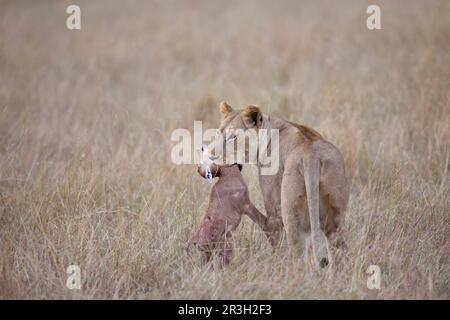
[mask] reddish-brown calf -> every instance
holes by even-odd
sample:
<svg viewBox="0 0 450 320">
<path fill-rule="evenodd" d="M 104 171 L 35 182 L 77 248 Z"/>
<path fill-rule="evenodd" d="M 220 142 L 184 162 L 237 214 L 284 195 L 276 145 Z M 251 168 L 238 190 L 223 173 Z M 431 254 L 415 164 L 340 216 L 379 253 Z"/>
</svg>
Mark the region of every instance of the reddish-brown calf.
<svg viewBox="0 0 450 320">
<path fill-rule="evenodd" d="M 200 227 L 191 240 L 190 243 L 195 245 L 199 250 L 203 251 L 206 261 L 209 261 L 213 252 L 219 256 L 223 264 L 228 264 L 232 257 L 233 247 L 230 241 L 232 233 L 237 227 L 241 221 L 241 217 L 244 213 L 262 229 L 270 240 L 269 234 L 266 229 L 266 218 L 251 202 L 249 198 L 248 189 L 243 179 L 240 171 L 242 166 L 235 164 L 233 165 L 214 166 L 211 171 L 213 177 L 219 177 L 219 180 L 212 187 L 207 211 L 202 220 Z M 197 171 L 204 177 L 206 177 L 206 167 L 200 164 Z"/>
</svg>

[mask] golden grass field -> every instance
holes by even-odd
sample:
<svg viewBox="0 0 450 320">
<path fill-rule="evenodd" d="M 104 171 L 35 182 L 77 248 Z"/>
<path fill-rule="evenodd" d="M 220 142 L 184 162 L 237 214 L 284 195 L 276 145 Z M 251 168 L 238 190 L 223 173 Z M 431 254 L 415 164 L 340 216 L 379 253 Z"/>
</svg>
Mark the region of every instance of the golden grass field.
<svg viewBox="0 0 450 320">
<path fill-rule="evenodd" d="M 450 1 L 127 1 L 76 1 L 82 10 L 82 30 L 70 32 L 66 27 L 66 7 L 75 1 L 0 1 L 0 298 L 86 299 L 90 298 L 149 299 L 197 298 L 202 299 L 328 299 L 450 299 Z M 259 104 L 264 112 L 313 127 L 342 150 L 351 180 L 350 202 L 343 227 L 348 248 L 334 253 L 333 262 L 326 271 L 318 271 L 309 263 L 290 259 L 284 246 L 273 252 L 260 230 L 245 217 L 235 234 L 236 253 L 231 265 L 221 270 L 202 265 L 197 254 L 189 255 L 182 249 L 196 228 L 206 208 L 210 185 L 197 174 L 194 165 L 175 166 L 171 161 L 171 132 L 177 128 L 193 129 L 193 120 L 203 120 L 205 129 L 219 125 L 218 104 L 223 99 L 238 109 L 252 103 Z M 255 167 L 248 165 L 242 170 L 250 189 L 252 202 L 264 212 Z M 373 3 L 381 5 L 382 30 L 369 31 L 366 27 L 366 7 Z M 73 263 L 81 267 L 82 290 L 68 290 L 66 268 Z M 366 269 L 372 264 L 381 267 L 381 290 L 368 290 Z"/>
</svg>

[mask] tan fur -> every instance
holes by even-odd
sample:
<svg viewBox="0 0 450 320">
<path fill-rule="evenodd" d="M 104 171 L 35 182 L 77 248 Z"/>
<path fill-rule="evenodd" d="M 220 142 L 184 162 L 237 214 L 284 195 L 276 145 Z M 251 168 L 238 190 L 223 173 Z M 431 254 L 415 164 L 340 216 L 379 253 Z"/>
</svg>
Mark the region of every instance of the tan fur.
<svg viewBox="0 0 450 320">
<path fill-rule="evenodd" d="M 227 104 L 219 129 L 221 133 L 252 128 L 259 129 L 264 126 L 279 130 L 279 143 L 280 167 L 276 175 L 259 175 L 259 179 L 267 215 L 266 229 L 271 231 L 274 240 L 279 241 L 284 224 L 290 251 L 296 254 L 301 253 L 311 242 L 314 254 L 319 265 L 324 266 L 328 263 L 329 259 L 327 239 L 337 231 L 347 206 L 349 195 L 349 186 L 343 157 L 337 148 L 314 130 L 308 127 L 277 118 L 264 116 L 258 107 L 250 106 L 242 110 L 234 110 Z M 210 146 L 207 150 L 212 150 L 215 146 Z"/>
<path fill-rule="evenodd" d="M 220 108 L 221 113 L 224 115 L 225 115 L 232 111 L 232 108 L 224 101 L 222 101 L 219 108 Z"/>
</svg>

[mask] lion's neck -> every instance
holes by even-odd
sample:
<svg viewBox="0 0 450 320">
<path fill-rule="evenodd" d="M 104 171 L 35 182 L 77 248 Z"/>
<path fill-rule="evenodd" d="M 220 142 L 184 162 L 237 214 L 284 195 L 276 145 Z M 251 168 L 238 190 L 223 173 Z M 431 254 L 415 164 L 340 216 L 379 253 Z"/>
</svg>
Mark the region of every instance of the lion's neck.
<svg viewBox="0 0 450 320">
<path fill-rule="evenodd" d="M 267 157 L 270 152 L 271 154 L 271 150 L 272 140 L 273 134 L 279 134 L 273 131 L 272 122 L 269 116 L 265 114 L 263 114 L 262 124 L 260 129 L 258 133 L 258 151 L 257 164 L 260 168 L 263 157 Z"/>
<path fill-rule="evenodd" d="M 263 118 L 261 128 L 258 139 L 258 166 L 261 167 L 263 157 L 270 158 L 273 156 L 273 152 L 279 152 L 279 149 L 283 146 L 283 140 L 290 135 L 283 132 L 296 132 L 300 143 L 307 141 L 315 141 L 323 138 L 318 132 L 313 129 L 306 126 L 297 124 L 283 119 L 268 116 L 263 114 Z M 276 137 L 277 141 L 271 141 Z M 282 153 L 277 156 L 282 157 Z M 280 157 L 279 161 L 283 161 Z"/>
<path fill-rule="evenodd" d="M 270 144 L 272 126 L 268 115 L 263 114 L 263 118 L 261 127 L 259 131 L 258 142 L 258 155 L 263 154 L 261 153 L 266 152 L 266 151 Z M 259 160 L 259 155 L 258 157 Z"/>
</svg>

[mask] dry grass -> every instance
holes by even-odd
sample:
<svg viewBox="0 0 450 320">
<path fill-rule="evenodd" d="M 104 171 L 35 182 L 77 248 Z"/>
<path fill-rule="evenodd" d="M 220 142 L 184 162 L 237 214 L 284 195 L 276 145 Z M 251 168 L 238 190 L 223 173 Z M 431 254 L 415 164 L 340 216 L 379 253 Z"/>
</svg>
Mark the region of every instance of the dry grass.
<svg viewBox="0 0 450 320">
<path fill-rule="evenodd" d="M 1 1 L 0 5 L 0 297 L 6 298 L 428 298 L 450 298 L 450 93 L 450 3 L 446 1 L 375 1 L 382 6 L 382 31 L 370 31 L 365 28 L 366 1 L 244 1 L 184 1 L 170 2 L 78 1 L 82 10 L 82 31 L 67 31 L 65 8 L 71 1 Z M 218 125 L 218 101 L 225 99 L 238 108 L 250 103 L 259 103 L 266 112 L 314 127 L 342 150 L 352 179 L 351 197 L 345 223 L 348 251 L 336 253 L 333 265 L 325 272 L 317 272 L 307 263 L 288 260 L 284 247 L 273 253 L 261 234 L 246 217 L 236 235 L 237 254 L 229 268 L 214 271 L 201 265 L 196 256 L 188 256 L 182 249 L 204 212 L 210 186 L 196 174 L 193 166 L 175 166 L 170 162 L 171 130 L 180 127 L 192 129 L 194 120 L 205 120 L 205 128 Z M 72 292 L 65 287 L 67 265 L 78 264 L 82 271 L 82 290 Z M 367 290 L 365 269 L 373 263 L 381 266 L 382 290 Z M 243 170 L 256 206 L 263 208 L 255 168 L 248 166 Z"/>
</svg>

